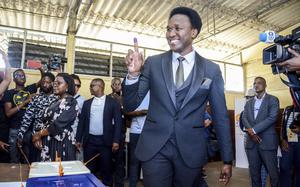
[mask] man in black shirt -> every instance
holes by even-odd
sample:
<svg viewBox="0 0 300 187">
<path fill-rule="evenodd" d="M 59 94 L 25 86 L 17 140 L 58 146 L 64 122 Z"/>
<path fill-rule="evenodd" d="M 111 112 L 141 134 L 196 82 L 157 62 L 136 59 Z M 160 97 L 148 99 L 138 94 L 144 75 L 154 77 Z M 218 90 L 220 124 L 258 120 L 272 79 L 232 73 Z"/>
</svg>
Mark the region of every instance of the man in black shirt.
<svg viewBox="0 0 300 187">
<path fill-rule="evenodd" d="M 30 101 L 32 96 L 31 94 L 36 93 L 38 88 L 40 84 L 40 81 L 31 85 L 25 86 L 26 81 L 26 77 L 25 72 L 21 69 L 17 69 L 13 74 L 13 80 L 15 83 L 15 88 L 5 92 L 3 100 L 4 103 L 5 113 L 8 118 L 9 122 L 9 139 L 10 151 L 11 163 L 19 163 L 20 159 L 20 154 L 18 150 L 16 142 L 17 138 L 18 129 L 20 128 L 21 122 L 27 106 Z M 31 144 L 30 135 L 29 134 L 26 140 L 23 140 Z M 27 146 L 23 146 L 27 153 L 27 156 L 29 156 L 29 150 Z M 42 71 L 40 69 L 41 73 L 42 75 Z"/>
<path fill-rule="evenodd" d="M 123 118 L 121 137 L 120 142 L 119 146 L 120 144 L 119 150 L 113 154 L 114 172 L 114 177 L 113 175 L 114 181 L 114 186 L 117 187 L 124 187 L 125 167 L 125 149 L 124 145 L 125 141 L 126 127 L 124 123 L 125 122 L 124 117 L 124 115 L 122 115 L 122 120 Z M 123 107 L 121 92 L 121 86 L 122 82 L 121 79 L 116 77 L 117 78 L 113 78 L 111 82 L 112 93 L 107 96 L 109 96 L 116 100 L 121 106 L 121 111 Z"/>
</svg>

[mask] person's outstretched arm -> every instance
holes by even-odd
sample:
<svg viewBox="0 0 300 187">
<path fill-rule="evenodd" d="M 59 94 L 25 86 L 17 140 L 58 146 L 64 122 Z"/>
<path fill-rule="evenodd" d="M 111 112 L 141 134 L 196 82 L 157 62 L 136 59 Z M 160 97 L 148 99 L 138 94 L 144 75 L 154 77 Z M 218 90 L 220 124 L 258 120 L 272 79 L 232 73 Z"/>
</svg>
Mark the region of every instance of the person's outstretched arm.
<svg viewBox="0 0 300 187">
<path fill-rule="evenodd" d="M 5 76 L 3 80 L 0 85 L 0 94 L 4 93 L 4 92 L 8 87 L 11 81 L 11 67 L 9 63 L 7 55 L 1 50 L 0 51 L 0 55 L 4 61 L 5 65 Z"/>
</svg>

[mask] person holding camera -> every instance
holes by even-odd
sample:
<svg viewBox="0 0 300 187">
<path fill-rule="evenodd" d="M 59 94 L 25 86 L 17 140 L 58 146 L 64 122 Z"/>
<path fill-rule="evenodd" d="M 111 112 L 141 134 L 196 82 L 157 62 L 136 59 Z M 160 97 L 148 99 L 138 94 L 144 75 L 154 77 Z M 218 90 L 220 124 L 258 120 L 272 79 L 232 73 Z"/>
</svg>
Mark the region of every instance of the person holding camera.
<svg viewBox="0 0 300 187">
<path fill-rule="evenodd" d="M 287 60 L 283 62 L 278 64 L 280 66 L 287 68 L 288 71 L 300 71 L 300 54 L 294 50 L 290 48 L 288 48 L 288 50 L 294 57 Z"/>
<path fill-rule="evenodd" d="M 282 125 L 281 130 L 281 144 L 282 156 L 280 160 L 280 186 L 300 186 L 300 145 L 299 141 L 300 133 L 300 109 L 292 105 L 285 108 L 283 115 Z M 294 173 L 295 177 L 292 177 L 292 173 Z M 294 181 L 291 179 L 294 178 Z"/>
</svg>

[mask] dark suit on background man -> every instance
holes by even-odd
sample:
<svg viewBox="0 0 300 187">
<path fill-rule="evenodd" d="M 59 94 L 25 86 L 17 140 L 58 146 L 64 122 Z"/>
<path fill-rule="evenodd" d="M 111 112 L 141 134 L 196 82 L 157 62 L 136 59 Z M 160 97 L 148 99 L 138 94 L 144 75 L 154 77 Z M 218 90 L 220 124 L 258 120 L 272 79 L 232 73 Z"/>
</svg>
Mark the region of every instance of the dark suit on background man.
<svg viewBox="0 0 300 187">
<path fill-rule="evenodd" d="M 97 136 L 90 134 L 90 118 L 91 106 L 94 98 L 85 101 L 83 105 L 81 113 L 77 130 L 76 139 L 77 142 L 82 142 L 83 152 L 85 162 L 92 158 L 98 153 L 100 153 L 99 159 L 95 159 L 86 166 L 91 170 L 92 173 L 96 173 L 99 168 L 101 173 L 104 177 L 109 176 L 107 180 L 102 182 L 106 185 L 111 185 L 112 179 L 111 180 L 112 170 L 112 165 L 111 161 L 112 157 L 112 144 L 120 142 L 121 135 L 122 121 L 121 114 L 120 105 L 117 101 L 110 97 L 106 97 L 103 113 L 103 136 Z M 98 166 L 96 160 L 101 160 Z"/>
<path fill-rule="evenodd" d="M 262 164 L 264 164 L 270 176 L 271 182 L 272 187 L 278 186 L 278 175 L 277 160 L 278 138 L 275 128 L 277 118 L 279 110 L 279 103 L 278 99 L 274 96 L 265 93 L 261 104 L 257 112 L 256 119 L 254 114 L 255 108 L 256 97 L 249 99 L 244 107 L 244 111 L 242 119 L 245 128 L 253 128 L 255 134 L 259 136 L 260 142 L 258 143 L 253 140 L 250 135 L 246 134 L 245 143 L 245 147 L 249 163 L 250 174 L 253 187 L 261 187 L 261 175 L 260 175 Z"/>
</svg>

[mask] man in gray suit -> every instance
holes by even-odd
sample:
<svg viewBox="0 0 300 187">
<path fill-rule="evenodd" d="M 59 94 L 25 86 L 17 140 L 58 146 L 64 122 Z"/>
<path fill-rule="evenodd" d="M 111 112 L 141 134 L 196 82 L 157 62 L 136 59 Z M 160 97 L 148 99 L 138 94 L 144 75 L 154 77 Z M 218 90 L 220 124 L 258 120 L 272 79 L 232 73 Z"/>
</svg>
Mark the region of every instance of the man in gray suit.
<svg viewBox="0 0 300 187">
<path fill-rule="evenodd" d="M 205 138 L 204 117 L 207 102 L 209 101 L 212 111 L 212 115 L 224 163 L 219 180 L 225 184 L 227 184 L 231 176 L 233 155 L 230 128 L 224 94 L 224 84 L 219 66 L 200 56 L 192 47 L 192 43 L 199 33 L 202 25 L 200 17 L 197 12 L 192 9 L 184 7 L 177 7 L 171 11 L 167 26 L 166 37 L 171 50 L 162 54 L 149 57 L 144 64 L 142 54 L 138 52 L 137 41 L 135 41 L 135 51 L 129 50 L 126 60 L 128 71 L 123 87 L 125 110 L 132 111 L 137 108 L 150 89 L 150 100 L 148 112 L 142 133 L 141 133 L 135 152 L 138 159 L 142 161 L 142 165 L 145 187 L 186 187 L 203 186 L 201 174 L 201 169 L 207 161 L 207 142 Z"/>
<path fill-rule="evenodd" d="M 254 87 L 256 92 L 256 96 L 247 101 L 244 110 L 243 116 L 242 118 L 244 126 L 247 132 L 245 140 L 245 145 L 246 153 L 248 158 L 252 187 L 261 187 L 261 169 L 263 163 L 269 174 L 272 187 L 277 187 L 279 183 L 277 163 L 278 136 L 275 130 L 276 121 L 278 116 L 279 108 L 279 102 L 277 97 L 270 95 L 266 93 L 266 80 L 262 77 L 256 77 L 254 81 Z"/>
</svg>

